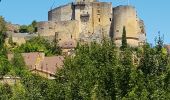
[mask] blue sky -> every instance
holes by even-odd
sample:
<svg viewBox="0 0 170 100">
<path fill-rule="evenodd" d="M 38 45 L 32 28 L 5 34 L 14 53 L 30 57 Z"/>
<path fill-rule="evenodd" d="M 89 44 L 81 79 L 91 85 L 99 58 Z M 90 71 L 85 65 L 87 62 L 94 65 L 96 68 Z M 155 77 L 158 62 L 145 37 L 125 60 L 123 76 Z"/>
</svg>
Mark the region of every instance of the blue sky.
<svg viewBox="0 0 170 100">
<path fill-rule="evenodd" d="M 158 31 L 160 31 L 163 36 L 164 33 L 164 42 L 168 44 L 170 44 L 170 8 L 169 3 L 170 5 L 170 0 L 130 0 L 130 4 L 136 7 L 138 14 L 139 17 L 144 20 L 147 33 L 147 38 L 148 42 L 153 43 L 154 43 L 155 36 L 159 35 L 158 34 Z M 4 16 L 6 20 L 16 24 L 30 24 L 33 20 L 42 21 L 46 21 L 47 19 L 47 13 L 48 11 L 51 7 L 54 1 L 55 1 L 55 3 L 54 7 L 65 4 L 69 2 L 71 2 L 74 0 L 1 0 L 0 5 L 0 16 Z M 114 8 L 114 6 L 123 5 L 127 4 L 127 0 L 99 0 L 101 1 L 112 2 Z"/>
</svg>

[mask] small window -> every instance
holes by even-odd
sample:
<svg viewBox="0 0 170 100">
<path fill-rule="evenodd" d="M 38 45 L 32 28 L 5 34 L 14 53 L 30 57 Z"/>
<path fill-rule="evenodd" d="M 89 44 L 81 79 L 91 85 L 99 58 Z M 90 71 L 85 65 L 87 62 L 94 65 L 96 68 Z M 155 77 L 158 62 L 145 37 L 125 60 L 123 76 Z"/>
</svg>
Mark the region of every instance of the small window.
<svg viewBox="0 0 170 100">
<path fill-rule="evenodd" d="M 112 21 L 111 17 L 110 20 L 111 21 Z"/>
<path fill-rule="evenodd" d="M 72 36 L 71 34 L 71 38 L 72 40 Z"/>
<path fill-rule="evenodd" d="M 119 32 L 119 30 L 116 30 L 116 32 Z"/>
<path fill-rule="evenodd" d="M 98 13 L 100 13 L 100 10 L 97 10 Z"/>
<path fill-rule="evenodd" d="M 100 23 L 100 18 L 98 20 Z"/>
</svg>

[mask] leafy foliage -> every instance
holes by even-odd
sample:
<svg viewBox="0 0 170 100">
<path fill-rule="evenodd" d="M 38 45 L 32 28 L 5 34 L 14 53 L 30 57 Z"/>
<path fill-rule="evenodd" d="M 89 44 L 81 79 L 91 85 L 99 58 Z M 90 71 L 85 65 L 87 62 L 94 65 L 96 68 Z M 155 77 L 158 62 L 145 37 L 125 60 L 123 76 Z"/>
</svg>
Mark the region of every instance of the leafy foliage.
<svg viewBox="0 0 170 100">
<path fill-rule="evenodd" d="M 32 33 L 30 34 L 37 32 L 37 22 L 35 20 L 29 25 L 24 25 L 20 26 L 19 32 L 24 33 Z"/>
<path fill-rule="evenodd" d="M 14 51 L 21 52 L 43 52 L 48 56 L 53 55 L 57 55 L 61 54 L 61 50 L 59 46 L 55 46 L 59 43 L 55 42 L 56 43 L 52 42 L 51 42 L 42 37 L 38 36 L 39 37 L 34 37 L 29 40 L 24 44 L 23 44 L 14 50 Z"/>
<path fill-rule="evenodd" d="M 74 57 L 71 56 L 67 57 L 64 63 L 64 67 L 58 71 L 57 71 L 55 80 L 48 80 L 37 75 L 29 73 L 25 66 L 24 60 L 19 52 L 15 52 L 13 60 L 10 64 L 5 56 L 0 56 L 0 71 L 1 75 L 11 74 L 14 70 L 15 75 L 21 77 L 21 81 L 14 85 L 0 84 L 0 99 L 6 100 L 10 99 L 37 100 L 71 100 L 69 99 L 78 100 L 129 100 L 149 100 L 170 99 L 170 64 L 168 55 L 161 41 L 155 47 L 151 47 L 149 44 L 145 44 L 143 47 L 131 48 L 127 46 L 123 49 L 117 48 L 112 42 L 107 40 L 103 40 L 101 44 L 96 43 L 94 42 L 90 44 L 78 45 L 75 51 L 76 53 Z M 26 52 L 41 51 L 45 51 L 46 55 L 55 54 L 53 50 L 58 50 L 56 44 L 53 44 L 41 37 L 35 37 L 19 47 L 14 51 Z M 134 64 L 134 59 L 137 55 L 138 61 L 137 65 Z M 56 43 L 57 41 L 54 39 Z"/>
<path fill-rule="evenodd" d="M 1 15 L 0 18 L 0 54 L 3 54 L 5 51 L 4 44 L 6 36 L 6 23 L 3 17 Z"/>
</svg>

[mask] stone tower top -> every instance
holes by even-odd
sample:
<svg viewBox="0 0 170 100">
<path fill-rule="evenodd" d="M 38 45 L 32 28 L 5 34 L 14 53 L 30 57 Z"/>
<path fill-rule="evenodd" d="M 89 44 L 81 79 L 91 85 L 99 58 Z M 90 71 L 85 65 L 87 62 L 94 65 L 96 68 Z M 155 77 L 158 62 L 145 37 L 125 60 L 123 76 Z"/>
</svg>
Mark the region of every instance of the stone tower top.
<svg viewBox="0 0 170 100">
<path fill-rule="evenodd" d="M 97 0 L 74 0 L 77 2 L 95 2 L 99 0 Z"/>
</svg>

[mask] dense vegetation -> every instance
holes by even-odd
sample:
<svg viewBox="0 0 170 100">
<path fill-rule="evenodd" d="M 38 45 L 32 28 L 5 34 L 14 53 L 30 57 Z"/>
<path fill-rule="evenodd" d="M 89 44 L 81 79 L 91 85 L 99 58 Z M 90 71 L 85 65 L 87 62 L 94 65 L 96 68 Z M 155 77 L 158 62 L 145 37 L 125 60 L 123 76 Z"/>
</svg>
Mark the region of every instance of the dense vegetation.
<svg viewBox="0 0 170 100">
<path fill-rule="evenodd" d="M 37 31 L 37 22 L 35 20 L 29 25 L 24 25 L 20 26 L 19 32 L 24 33 L 30 33 L 30 34 L 38 32 Z"/>
<path fill-rule="evenodd" d="M 75 51 L 76 55 L 73 57 L 68 57 L 66 58 L 64 67 L 56 73 L 56 80 L 48 80 L 36 75 L 32 74 L 28 71 L 26 66 L 21 55 L 18 51 L 27 51 L 25 50 L 35 51 L 43 49 L 43 51 L 48 50 L 46 46 L 48 42 L 47 42 L 40 37 L 35 37 L 39 39 L 34 39 L 29 41 L 25 44 L 13 51 L 15 51 L 14 57 L 11 62 L 7 61 L 6 52 L 0 53 L 0 76 L 9 75 L 17 76 L 21 77 L 21 81 L 19 83 L 12 85 L 4 84 L 0 84 L 0 100 L 9 100 L 7 99 L 16 100 L 113 100 L 117 99 L 130 100 L 159 100 L 170 99 L 170 64 L 168 55 L 166 51 L 163 47 L 163 43 L 160 37 L 158 38 L 156 46 L 153 47 L 148 44 L 147 43 L 140 47 L 134 48 L 127 46 L 126 40 L 122 41 L 123 47 L 122 45 L 121 49 L 115 46 L 114 43 L 106 39 L 100 44 L 94 42 L 90 44 L 82 45 L 78 45 Z M 123 39 L 126 35 L 125 29 L 124 31 Z M 4 32 L 0 31 L 0 36 Z M 6 47 L 2 45 L 3 48 L 7 48 Z M 1 40 L 5 39 L 1 37 Z M 29 45 L 31 47 L 28 49 Z M 3 49 L 2 51 L 7 49 Z"/>
<path fill-rule="evenodd" d="M 22 77 L 21 82 L 13 86 L 1 85 L 1 91 L 5 91 L 0 94 L 2 97 L 7 99 L 12 98 L 17 98 L 38 100 L 37 99 L 51 100 L 56 99 L 60 100 L 65 99 L 76 99 L 91 99 L 95 100 L 97 99 L 101 100 L 128 99 L 153 99 L 151 100 L 160 99 L 170 99 L 170 92 L 169 88 L 170 84 L 170 79 L 169 81 L 170 74 L 168 58 L 166 51 L 162 47 L 160 50 L 159 46 L 151 47 L 147 44 L 142 47 L 136 48 L 126 48 L 120 51 L 110 42 L 105 41 L 101 44 L 91 43 L 91 45 L 82 45 L 77 47 L 75 57 L 69 57 L 66 59 L 64 68 L 57 72 L 55 80 L 47 80 L 42 78 L 38 76 L 33 75 L 26 71 L 26 67 L 21 67 L 24 66 L 19 55 L 16 54 L 12 63 L 11 69 L 15 69 L 14 71 L 16 75 Z M 132 58 L 135 51 L 140 60 L 139 64 L 135 65 Z M 11 70 L 6 70 L 7 72 Z M 18 91 L 16 95 L 16 91 Z"/>
<path fill-rule="evenodd" d="M 47 55 L 46 56 L 56 55 L 60 55 L 61 53 L 61 48 L 56 44 L 58 44 L 58 40 L 57 42 L 55 38 L 53 41 L 46 40 L 45 38 L 44 38 L 40 36 L 36 36 L 38 37 L 34 37 L 27 41 L 25 42 L 27 43 L 20 45 L 22 46 L 18 46 L 12 51 L 16 51 L 21 53 L 25 52 L 29 53 L 27 52 L 43 52 Z"/>
</svg>

